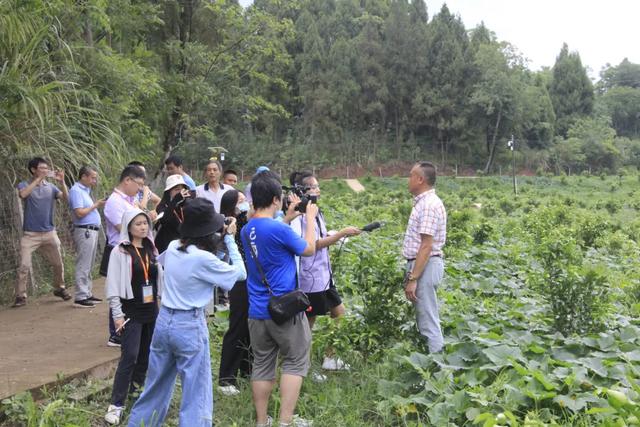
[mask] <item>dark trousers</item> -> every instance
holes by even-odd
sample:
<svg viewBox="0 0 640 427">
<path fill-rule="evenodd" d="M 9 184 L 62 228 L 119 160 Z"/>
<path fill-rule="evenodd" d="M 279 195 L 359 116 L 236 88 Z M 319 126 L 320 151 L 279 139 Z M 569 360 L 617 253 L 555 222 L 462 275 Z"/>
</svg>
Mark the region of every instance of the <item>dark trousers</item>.
<svg viewBox="0 0 640 427">
<path fill-rule="evenodd" d="M 237 376 L 249 377 L 251 370 L 250 342 L 248 324 L 248 316 L 249 302 L 246 281 L 240 281 L 235 283 L 234 287 L 229 292 L 230 308 L 229 319 L 229 327 L 223 339 L 221 358 L 219 373 L 219 381 L 220 385 L 235 385 Z"/>
<path fill-rule="evenodd" d="M 149 359 L 150 348 L 155 322 L 149 323 L 140 323 L 133 320 L 126 324 L 122 332 L 121 353 L 121 357 L 115 374 L 112 395 L 111 404 L 118 406 L 124 406 L 128 393 L 132 391 L 136 388 L 144 385 Z"/>
</svg>

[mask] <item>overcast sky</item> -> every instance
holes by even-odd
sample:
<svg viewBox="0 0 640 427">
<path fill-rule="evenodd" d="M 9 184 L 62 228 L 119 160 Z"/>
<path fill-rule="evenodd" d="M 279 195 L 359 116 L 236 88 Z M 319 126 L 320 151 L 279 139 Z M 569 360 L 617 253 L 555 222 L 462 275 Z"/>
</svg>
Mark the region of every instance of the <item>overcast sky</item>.
<svg viewBox="0 0 640 427">
<path fill-rule="evenodd" d="M 530 68 L 536 70 L 543 66 L 552 66 L 564 42 L 568 43 L 570 51 L 578 51 L 585 66 L 589 67 L 589 73 L 592 78 L 597 78 L 602 67 L 607 63 L 617 65 L 626 57 L 632 62 L 640 64 L 640 0 L 476 0 L 447 0 L 447 4 L 452 13 L 459 14 L 467 28 L 473 28 L 483 20 L 488 28 L 496 33 L 499 40 L 510 41 L 530 62 Z M 430 19 L 438 12 L 445 0 L 426 0 Z M 252 0 L 239 0 L 244 5 L 252 4 Z"/>
</svg>

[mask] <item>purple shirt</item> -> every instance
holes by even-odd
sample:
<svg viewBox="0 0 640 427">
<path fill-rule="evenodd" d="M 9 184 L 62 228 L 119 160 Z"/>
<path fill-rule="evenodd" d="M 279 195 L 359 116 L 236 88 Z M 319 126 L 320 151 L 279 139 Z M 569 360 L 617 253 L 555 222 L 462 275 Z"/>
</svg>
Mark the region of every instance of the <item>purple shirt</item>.
<svg viewBox="0 0 640 427">
<path fill-rule="evenodd" d="M 121 225 L 124 212 L 130 209 L 134 209 L 134 197 L 130 197 L 115 188 L 113 192 L 109 197 L 105 205 L 104 212 L 106 227 L 106 231 L 108 244 L 115 246 L 119 243 L 120 237 L 120 232 L 116 229 L 116 225 Z"/>
<path fill-rule="evenodd" d="M 327 247 L 321 249 L 317 249 L 314 255 L 299 258 L 299 269 L 298 273 L 300 289 L 307 293 L 323 292 L 329 289 L 331 278 L 331 269 L 329 257 L 329 248 Z M 326 224 L 322 215 L 318 214 L 316 218 L 315 231 L 315 239 L 316 241 L 327 236 Z M 292 222 L 291 227 L 300 237 L 304 238 L 304 232 L 306 229 L 306 216 L 304 215 L 295 218 Z"/>
</svg>

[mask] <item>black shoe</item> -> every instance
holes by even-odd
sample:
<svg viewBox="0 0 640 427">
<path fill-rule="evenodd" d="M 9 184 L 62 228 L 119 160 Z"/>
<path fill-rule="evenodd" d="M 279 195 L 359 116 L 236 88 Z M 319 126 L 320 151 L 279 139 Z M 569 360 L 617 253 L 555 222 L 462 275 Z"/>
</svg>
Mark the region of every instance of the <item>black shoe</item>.
<svg viewBox="0 0 640 427">
<path fill-rule="evenodd" d="M 101 303 L 103 300 L 99 298 L 97 298 L 93 296 L 90 297 L 86 299 L 96 304 L 97 303 Z"/>
<path fill-rule="evenodd" d="M 15 301 L 11 307 L 18 307 L 25 306 L 27 301 L 27 298 L 23 296 L 17 296 L 15 299 Z"/>
<path fill-rule="evenodd" d="M 74 307 L 83 308 L 95 308 L 95 304 L 89 299 L 84 299 L 86 300 L 79 300 L 74 302 Z"/>
<path fill-rule="evenodd" d="M 108 340 L 107 345 L 110 347 L 121 347 L 121 338 L 118 336 L 111 336 Z"/>
<path fill-rule="evenodd" d="M 55 297 L 56 296 L 66 301 L 70 300 L 72 298 L 67 291 L 66 288 L 58 288 L 60 289 L 56 289 L 53 293 Z"/>
</svg>

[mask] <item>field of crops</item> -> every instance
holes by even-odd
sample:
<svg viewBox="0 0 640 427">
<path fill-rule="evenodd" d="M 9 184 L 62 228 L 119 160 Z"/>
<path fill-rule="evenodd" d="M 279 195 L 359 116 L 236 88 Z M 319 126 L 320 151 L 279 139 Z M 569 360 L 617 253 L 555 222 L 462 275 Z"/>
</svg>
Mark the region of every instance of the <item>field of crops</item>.
<svg viewBox="0 0 640 427">
<path fill-rule="evenodd" d="M 323 318 L 314 329 L 313 367 L 317 370 L 325 347 L 330 345 L 353 367 L 350 373 L 331 374 L 324 384 L 306 380 L 298 407 L 300 415 L 315 420 L 315 426 L 448 426 L 639 425 L 640 406 L 640 329 L 637 320 L 640 309 L 640 219 L 639 180 L 637 176 L 603 177 L 520 178 L 518 197 L 514 196 L 509 178 L 440 179 L 436 187 L 449 212 L 445 279 L 439 291 L 442 324 L 446 344 L 445 353 L 430 355 L 415 328 L 414 311 L 402 293 L 403 264 L 400 255 L 402 236 L 412 204 L 404 179 L 362 179 L 366 192 L 353 194 L 342 181 L 323 181 L 321 204 L 330 228 L 384 221 L 384 227 L 332 249 L 334 273 L 349 313 L 339 324 Z M 3 403 L 10 419 L 24 425 L 102 425 L 101 418 L 108 403 L 108 395 L 102 392 L 86 403 L 69 403 L 70 387 L 54 393 L 41 405 L 34 405 L 24 396 Z M 214 391 L 216 426 L 253 426 L 254 415 L 249 384 L 243 382 L 241 395 L 227 398 Z M 220 343 L 227 323 L 220 317 L 211 324 L 213 368 L 217 372 Z M 175 405 L 169 425 L 177 425 Z M 272 399 L 273 414 L 278 410 L 278 399 Z"/>
</svg>

